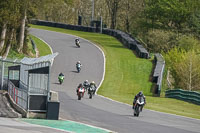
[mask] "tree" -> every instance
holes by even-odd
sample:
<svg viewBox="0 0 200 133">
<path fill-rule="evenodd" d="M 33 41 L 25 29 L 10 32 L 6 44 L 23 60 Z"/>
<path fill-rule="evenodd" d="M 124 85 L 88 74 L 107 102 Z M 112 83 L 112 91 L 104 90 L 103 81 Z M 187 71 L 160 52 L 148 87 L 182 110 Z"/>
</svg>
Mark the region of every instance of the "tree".
<svg viewBox="0 0 200 133">
<path fill-rule="evenodd" d="M 10 12 L 9 8 L 9 4 L 8 6 L 7 1 L 1 1 L 0 4 L 0 25 L 2 25 L 1 30 L 2 28 L 1 32 L 0 45 L 0 52 L 1 52 L 4 46 L 5 40 L 6 38 L 7 24 L 9 20 L 8 21 Z"/>
<path fill-rule="evenodd" d="M 146 18 L 150 20 L 152 28 L 155 28 L 160 26 L 163 28 L 167 28 L 167 29 L 171 28 L 175 29 L 179 31 L 184 27 L 188 20 L 190 20 L 191 15 L 197 10 L 199 10 L 197 5 L 199 5 L 199 1 L 195 0 L 182 0 L 184 1 L 176 0 L 146 0 L 146 6 L 145 10 Z"/>
<path fill-rule="evenodd" d="M 10 48 L 14 37 L 13 37 L 17 28 L 18 28 L 19 24 L 19 22 L 18 24 L 20 16 L 19 9 L 19 1 L 13 0 L 6 0 L 2 2 L 0 2 L 1 7 L 3 4 L 4 6 L 0 11 L 0 15 L 1 15 L 3 19 L 4 20 L 0 22 L 4 24 L 2 25 L 6 25 L 5 28 L 2 28 L 2 33 L 5 29 L 7 34 L 8 33 L 8 35 L 6 34 L 4 34 L 4 40 L 6 40 L 7 38 L 6 49 L 2 51 L 1 52 L 2 55 L 3 53 L 3 57 L 6 58 L 7 56 L 8 55 L 4 53 L 9 53 Z M 2 49 L 4 47 L 4 43 L 1 48 Z"/>
<path fill-rule="evenodd" d="M 194 90 L 200 90 L 200 59 L 198 54 L 197 56 L 194 50 L 187 52 L 182 60 L 179 64 L 177 64 L 174 66 L 176 70 L 177 76 L 178 76 L 180 80 L 179 81 L 177 84 L 180 88 L 186 89 L 191 91 Z"/>
<path fill-rule="evenodd" d="M 174 47 L 178 45 L 177 43 L 178 41 L 178 35 L 176 33 L 168 31 L 160 30 L 149 30 L 144 38 L 143 38 L 145 41 L 146 42 L 148 51 L 153 52 L 166 52 L 173 48 Z"/>
<path fill-rule="evenodd" d="M 18 52 L 21 53 L 22 53 L 22 51 L 24 43 L 24 38 L 25 34 L 24 36 L 25 31 L 25 27 L 27 16 L 27 11 L 29 0 L 21 0 L 21 4 L 22 2 L 21 7 L 21 12 L 22 16 L 21 21 L 20 31 L 19 42 Z"/>
<path fill-rule="evenodd" d="M 108 9 L 111 19 L 111 24 L 110 28 L 113 29 L 117 28 L 116 27 L 117 19 L 117 15 L 119 7 L 119 5 L 121 1 L 122 0 L 106 0 L 106 2 Z"/>
</svg>

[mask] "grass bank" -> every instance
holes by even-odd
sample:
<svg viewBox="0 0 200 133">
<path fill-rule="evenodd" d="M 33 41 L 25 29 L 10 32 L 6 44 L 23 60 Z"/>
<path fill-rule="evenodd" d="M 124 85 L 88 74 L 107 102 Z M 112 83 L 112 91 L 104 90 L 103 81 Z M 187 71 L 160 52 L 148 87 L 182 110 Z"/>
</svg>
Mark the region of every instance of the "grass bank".
<svg viewBox="0 0 200 133">
<path fill-rule="evenodd" d="M 43 41 L 36 37 L 32 35 L 30 35 L 36 45 L 37 48 L 39 52 L 39 56 L 44 56 L 52 53 L 51 52 L 51 51 L 48 45 Z"/>
<path fill-rule="evenodd" d="M 147 104 L 145 108 L 170 113 L 191 117 L 200 119 L 200 106 L 181 101 L 173 99 L 154 97 L 152 97 L 151 88 L 152 84 L 149 79 L 152 69 L 152 64 L 151 60 L 144 59 L 138 58 L 133 53 L 132 51 L 126 48 L 117 40 L 113 37 L 107 35 L 94 33 L 76 31 L 44 26 L 31 25 L 31 27 L 60 32 L 75 35 L 84 38 L 93 42 L 102 48 L 105 54 L 106 58 L 106 73 L 104 81 L 98 92 L 98 94 L 105 96 L 124 103 L 132 104 L 133 99 L 135 94 L 142 90 L 147 97 Z"/>
<path fill-rule="evenodd" d="M 36 52 L 35 52 L 30 39 L 29 37 L 31 37 L 33 41 L 34 41 L 39 52 L 39 56 L 44 56 L 52 53 L 51 52 L 51 51 L 48 45 L 38 38 L 32 35 L 29 35 L 27 45 L 26 54 L 21 54 L 16 51 L 16 48 L 10 49 L 8 56 L 8 58 L 14 59 L 18 58 L 16 59 L 21 59 L 25 57 L 30 57 L 35 58 L 35 56 Z"/>
</svg>

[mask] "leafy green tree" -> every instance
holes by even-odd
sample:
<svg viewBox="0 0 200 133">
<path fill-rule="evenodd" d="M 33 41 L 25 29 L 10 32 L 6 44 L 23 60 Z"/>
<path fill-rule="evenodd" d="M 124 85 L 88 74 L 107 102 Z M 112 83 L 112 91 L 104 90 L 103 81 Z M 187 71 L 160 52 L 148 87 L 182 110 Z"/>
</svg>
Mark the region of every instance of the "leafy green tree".
<svg viewBox="0 0 200 133">
<path fill-rule="evenodd" d="M 111 24 L 110 28 L 113 29 L 117 28 L 116 27 L 117 21 L 117 16 L 119 8 L 120 2 L 123 0 L 106 0 L 106 2 L 109 12 L 111 19 Z"/>
<path fill-rule="evenodd" d="M 5 2 L 9 5 L 5 10 L 5 14 L 2 14 L 5 19 L 3 22 L 4 23 L 6 23 L 7 30 L 7 34 L 8 33 L 6 37 L 8 41 L 6 41 L 7 43 L 6 42 L 6 47 L 4 51 L 2 51 L 3 57 L 6 58 L 8 54 L 15 37 L 14 37 L 16 34 L 16 30 L 19 26 L 19 20 L 20 16 L 19 9 L 20 9 L 19 5 L 19 1 L 13 0 L 8 0 Z"/>
<path fill-rule="evenodd" d="M 195 38 L 195 37 L 191 35 L 187 36 L 188 35 L 184 35 L 180 37 L 178 41 L 178 46 L 187 51 L 187 52 L 193 50 L 198 54 L 199 52 L 200 54 L 200 41 Z"/>
<path fill-rule="evenodd" d="M 145 14 L 147 19 L 150 20 L 152 28 L 160 27 L 170 29 L 168 28 L 172 28 L 178 30 L 182 30 L 182 29 L 195 11 L 199 9 L 199 6 L 198 6 L 200 2 L 196 0 L 183 0 L 185 1 L 179 0 L 146 0 Z M 149 23 L 148 20 L 147 22 Z"/>
<path fill-rule="evenodd" d="M 165 52 L 169 51 L 169 50 L 177 45 L 178 37 L 178 35 L 176 33 L 168 31 L 160 30 L 149 30 L 144 39 L 147 44 L 147 47 L 148 51 L 153 52 L 163 52 L 161 51 Z"/>
<path fill-rule="evenodd" d="M 177 77 L 179 77 L 179 82 L 177 82 L 177 86 L 179 86 L 181 88 L 186 89 L 191 91 L 194 90 L 200 90 L 200 60 L 199 55 L 196 54 L 194 50 L 187 52 L 183 57 L 182 61 L 174 66 L 176 70 Z"/>
</svg>

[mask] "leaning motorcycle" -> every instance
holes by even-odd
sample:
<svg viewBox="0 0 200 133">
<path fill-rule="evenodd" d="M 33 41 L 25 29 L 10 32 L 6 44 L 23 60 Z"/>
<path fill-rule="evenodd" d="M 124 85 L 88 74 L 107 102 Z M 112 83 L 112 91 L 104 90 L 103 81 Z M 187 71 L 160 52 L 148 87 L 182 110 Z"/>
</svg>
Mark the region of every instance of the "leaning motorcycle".
<svg viewBox="0 0 200 133">
<path fill-rule="evenodd" d="M 134 116 L 137 116 L 138 117 L 140 113 L 141 112 L 144 105 L 145 104 L 144 99 L 143 97 L 139 97 L 136 102 L 134 106 Z"/>
<path fill-rule="evenodd" d="M 62 84 L 64 80 L 64 76 L 58 76 L 58 80 L 60 84 Z"/>
<path fill-rule="evenodd" d="M 78 88 L 78 93 L 77 91 L 78 99 L 78 100 L 82 100 L 81 99 L 84 95 L 85 90 L 83 89 L 85 88 L 82 87 Z"/>
<path fill-rule="evenodd" d="M 81 69 L 81 64 L 78 64 L 76 65 L 77 71 L 79 74 Z"/>
<path fill-rule="evenodd" d="M 94 86 L 90 86 L 88 89 L 88 94 L 90 99 L 92 99 L 92 97 L 95 93 L 95 87 Z"/>
<path fill-rule="evenodd" d="M 79 40 L 76 40 L 75 43 L 78 48 L 80 48 L 80 44 Z"/>
</svg>

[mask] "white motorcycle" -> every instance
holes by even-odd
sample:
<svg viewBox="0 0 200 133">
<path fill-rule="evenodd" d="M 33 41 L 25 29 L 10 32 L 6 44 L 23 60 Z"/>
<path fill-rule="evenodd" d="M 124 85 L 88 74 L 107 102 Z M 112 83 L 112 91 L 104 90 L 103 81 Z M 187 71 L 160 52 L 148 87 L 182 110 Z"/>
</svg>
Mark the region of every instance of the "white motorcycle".
<svg viewBox="0 0 200 133">
<path fill-rule="evenodd" d="M 136 101 L 135 105 L 134 106 L 134 112 L 133 110 L 134 116 L 137 116 L 138 117 L 140 113 L 141 112 L 143 107 L 145 103 L 144 98 L 143 97 L 139 97 Z"/>
</svg>

